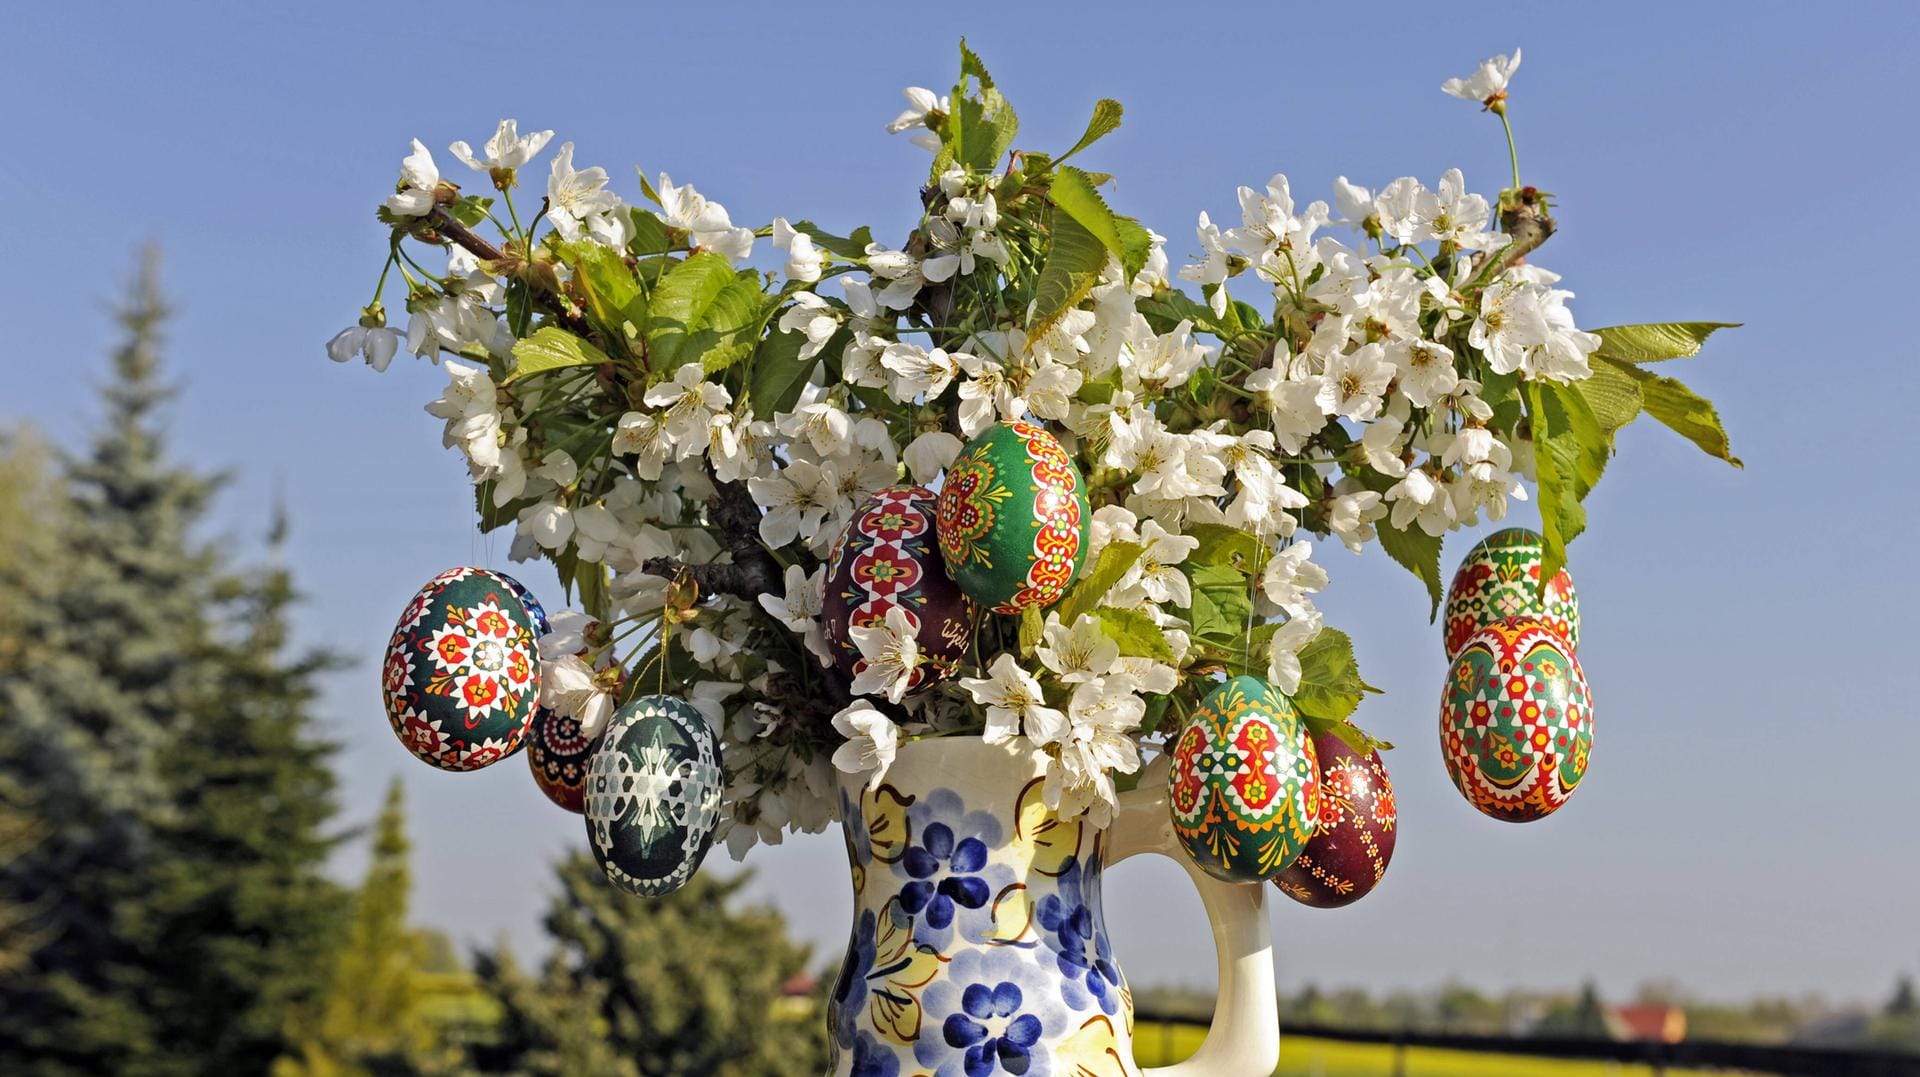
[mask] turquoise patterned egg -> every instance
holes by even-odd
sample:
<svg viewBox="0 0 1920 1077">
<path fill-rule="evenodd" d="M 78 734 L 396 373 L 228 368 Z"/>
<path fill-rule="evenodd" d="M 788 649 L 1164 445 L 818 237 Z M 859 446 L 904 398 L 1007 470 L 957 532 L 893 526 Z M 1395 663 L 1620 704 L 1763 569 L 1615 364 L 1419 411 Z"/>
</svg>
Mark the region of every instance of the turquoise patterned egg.
<svg viewBox="0 0 1920 1077">
<path fill-rule="evenodd" d="M 594 857 L 613 885 L 639 896 L 660 896 L 680 889 L 704 860 L 719 820 L 724 781 L 718 740 L 705 718 L 690 704 L 674 696 L 654 695 L 634 699 L 616 713 L 593 753 L 586 779 L 585 817 Z"/>
<path fill-rule="evenodd" d="M 1045 607 L 1062 598 L 1086 558 L 1086 529 L 1091 516 L 1084 478 L 1058 439 L 1042 427 L 1020 420 L 992 425 L 971 441 L 945 473 L 936 516 L 940 552 L 955 583 L 972 599 L 1001 613 L 1016 614 L 1027 608 Z"/>
<path fill-rule="evenodd" d="M 1270 880 L 1292 864 L 1314 833 L 1319 811 L 1319 767 L 1315 746 L 1288 697 L 1253 677 L 1238 675 L 1205 697 L 1169 749 L 1168 791 L 1173 830 L 1195 864 L 1218 879 L 1243 883 Z"/>
<path fill-rule="evenodd" d="M 523 744 L 538 701 L 540 681 L 534 621 L 519 594 L 519 585 L 499 573 L 464 566 L 441 574 L 418 592 L 403 613 L 387 647 L 382 670 L 383 699 L 391 727 L 413 755 L 443 770 L 475 771 L 515 753 Z"/>
</svg>

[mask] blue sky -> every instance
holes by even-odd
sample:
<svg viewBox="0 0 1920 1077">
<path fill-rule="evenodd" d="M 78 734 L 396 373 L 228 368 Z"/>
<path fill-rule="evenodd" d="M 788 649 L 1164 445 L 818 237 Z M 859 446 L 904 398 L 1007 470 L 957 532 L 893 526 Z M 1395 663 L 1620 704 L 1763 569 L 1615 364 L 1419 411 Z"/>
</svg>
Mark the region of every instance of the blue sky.
<svg viewBox="0 0 1920 1077">
<path fill-rule="evenodd" d="M 1582 325 L 1708 318 L 1747 324 L 1672 370 L 1718 402 L 1747 468 L 1737 473 L 1655 426 L 1628 430 L 1571 555 L 1585 615 L 1582 658 L 1596 696 L 1597 746 L 1586 786 L 1560 816 L 1521 828 L 1479 818 L 1447 784 L 1433 731 L 1444 658 L 1416 584 L 1382 557 L 1328 553 L 1327 619 L 1354 634 L 1367 678 L 1386 689 L 1358 718 L 1388 738 L 1404 827 L 1386 884 L 1350 911 L 1320 912 L 1275 902 L 1282 980 L 1414 987 L 1452 978 L 1490 987 L 1672 979 L 1710 995 L 1810 991 L 1873 999 L 1920 962 L 1916 705 L 1905 683 L 1916 644 L 1913 276 L 1899 230 L 1919 166 L 1910 75 L 1920 22 L 1912 5 L 1702 5 L 1646 4 L 1323 8 L 1217 3 L 1179 17 L 1169 5 L 970 5 L 966 17 L 818 5 L 646 14 L 587 6 L 558 21 L 523 5 L 212 6 L 12 11 L 1 81 L 13 150 L 0 159 L 0 314 L 8 328 L 0 422 L 30 421 L 68 443 L 85 431 L 111 330 L 103 314 L 141 241 L 159 241 L 180 314 L 172 335 L 180 454 L 237 473 L 218 523 L 247 544 L 262 531 L 276 486 L 289 498 L 306 639 L 344 649 L 358 665 L 329 679 L 323 708 L 355 819 L 369 815 L 393 774 L 408 780 L 417 853 L 417 913 L 468 940 L 535 944 L 553 857 L 585 843 L 579 819 L 548 807 L 517 761 L 474 776 L 441 775 L 408 759 L 379 716 L 375 658 L 399 608 L 422 581 L 460 561 L 506 565 L 504 544 L 475 536 L 463 470 L 420 408 L 443 384 L 439 371 L 401 359 L 386 376 L 326 363 L 320 345 L 367 301 L 384 240 L 371 214 L 416 135 L 451 169 L 450 140 L 483 141 L 501 115 L 557 131 L 636 199 L 630 164 L 669 170 L 756 225 L 779 213 L 898 238 L 912 219 L 925 156 L 881 131 L 906 84 L 948 85 L 964 32 L 1023 116 L 1022 146 L 1055 149 L 1074 139 L 1098 96 L 1123 100 L 1127 123 L 1084 162 L 1121 177 L 1109 197 L 1190 252 L 1196 211 L 1231 214 L 1234 186 L 1288 171 L 1298 192 L 1462 168 L 1474 190 L 1496 191 L 1507 167 L 1497 122 L 1436 89 L 1484 55 L 1526 47 L 1511 106 L 1525 179 L 1557 194 L 1562 229 L 1537 259 L 1566 275 Z M 1211 982 L 1209 936 L 1178 870 L 1163 862 L 1110 875 L 1109 918 L 1135 982 Z M 844 938 L 849 896 L 837 836 L 756 853 L 757 887 L 830 957 Z M 525 579 L 557 606 L 550 573 Z"/>
</svg>

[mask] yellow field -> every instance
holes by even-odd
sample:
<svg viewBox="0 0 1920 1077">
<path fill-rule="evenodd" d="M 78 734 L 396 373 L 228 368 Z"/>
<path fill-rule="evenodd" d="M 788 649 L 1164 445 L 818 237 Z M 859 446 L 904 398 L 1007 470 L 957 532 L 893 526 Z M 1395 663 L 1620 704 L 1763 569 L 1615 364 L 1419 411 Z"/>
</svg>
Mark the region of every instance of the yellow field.
<svg viewBox="0 0 1920 1077">
<path fill-rule="evenodd" d="M 1653 1075 L 1649 1067 L 1597 1061 L 1564 1061 L 1541 1058 L 1410 1047 L 1407 1051 L 1404 1077 L 1644 1077 Z M 1395 1077 L 1393 1048 L 1387 1046 L 1283 1036 L 1281 1062 L 1274 1077 Z M 1162 1065 L 1188 1057 L 1200 1044 L 1205 1030 L 1197 1026 L 1142 1023 L 1135 1028 L 1136 1059 L 1144 1066 Z M 1668 1077 L 1707 1077 L 1708 1071 L 1668 1069 Z"/>
</svg>

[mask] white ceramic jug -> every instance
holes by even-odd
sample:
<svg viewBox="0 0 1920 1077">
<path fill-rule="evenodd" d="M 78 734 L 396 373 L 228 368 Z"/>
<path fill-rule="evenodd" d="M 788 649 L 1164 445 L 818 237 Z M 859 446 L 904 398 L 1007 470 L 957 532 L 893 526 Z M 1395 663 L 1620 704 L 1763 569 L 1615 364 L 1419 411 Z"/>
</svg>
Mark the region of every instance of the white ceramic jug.
<svg viewBox="0 0 1920 1077">
<path fill-rule="evenodd" d="M 829 1077 L 1174 1077 L 1268 1077 L 1278 1064 L 1279 1034 L 1264 886 L 1216 882 L 1189 863 L 1173 837 L 1159 767 L 1121 798 L 1121 809 L 1109 828 L 1059 818 L 1041 799 L 1046 755 L 958 737 L 905 743 L 877 788 L 855 775 L 843 778 L 841 796 L 855 895 L 853 934 L 828 1014 L 835 1056 Z M 1132 998 L 1112 953 L 1102 914 L 1101 880 L 1104 869 L 1142 851 L 1159 853 L 1181 862 L 1199 890 L 1212 925 L 1220 971 L 1218 1002 L 1211 1029 L 1197 1054 L 1180 1064 L 1142 1071 L 1132 1059 Z"/>
</svg>

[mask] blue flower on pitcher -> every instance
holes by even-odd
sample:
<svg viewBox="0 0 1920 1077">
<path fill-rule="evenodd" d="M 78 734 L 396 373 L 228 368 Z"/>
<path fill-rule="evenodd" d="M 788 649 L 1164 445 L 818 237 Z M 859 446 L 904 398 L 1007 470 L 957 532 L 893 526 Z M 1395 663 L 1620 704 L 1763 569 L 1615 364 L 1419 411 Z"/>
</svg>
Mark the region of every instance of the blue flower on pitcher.
<svg viewBox="0 0 1920 1077">
<path fill-rule="evenodd" d="M 1052 976 L 1026 961 L 1020 950 L 968 950 L 955 957 L 945 978 L 928 989 L 924 1000 L 929 1025 L 914 1048 L 917 1062 L 933 1068 L 933 1077 L 1049 1077 L 1052 1069 L 1048 1040 L 1059 1036 L 1067 1026 L 1066 1013 L 1053 1001 Z"/>
<path fill-rule="evenodd" d="M 893 1048 L 879 1042 L 871 1033 L 862 1032 L 853 1044 L 849 1072 L 849 1077 L 900 1077 L 900 1060 Z"/>
<path fill-rule="evenodd" d="M 1120 1007 L 1121 978 L 1105 930 L 1097 895 L 1098 867 L 1083 867 L 1077 859 L 1069 859 L 1058 879 L 1056 891 L 1039 900 L 1034 919 L 1051 937 L 1047 945 L 1056 957 L 1063 1000 L 1073 1009 L 1084 1010 L 1095 1004 L 1103 1013 L 1112 1014 Z M 1090 891 L 1095 895 L 1091 901 L 1086 899 Z"/>
<path fill-rule="evenodd" d="M 937 931 L 944 931 L 954 922 L 956 908 L 981 909 L 993 895 L 989 883 L 979 875 L 988 865 L 988 846 L 978 837 L 957 838 L 951 827 L 944 823 L 932 823 L 923 830 L 920 842 L 908 849 L 900 865 L 911 879 L 900 891 L 901 908 L 910 915 L 924 915 L 924 924 Z"/>
</svg>

